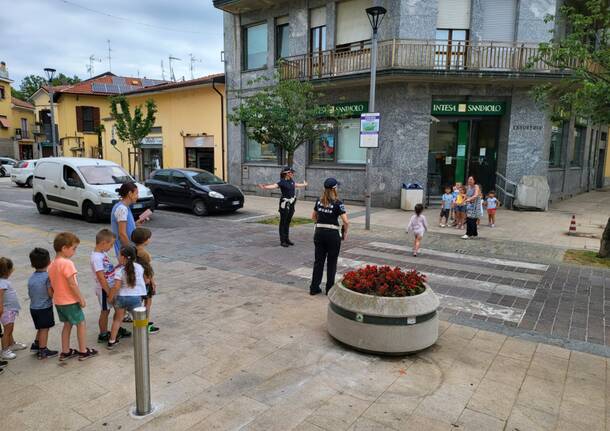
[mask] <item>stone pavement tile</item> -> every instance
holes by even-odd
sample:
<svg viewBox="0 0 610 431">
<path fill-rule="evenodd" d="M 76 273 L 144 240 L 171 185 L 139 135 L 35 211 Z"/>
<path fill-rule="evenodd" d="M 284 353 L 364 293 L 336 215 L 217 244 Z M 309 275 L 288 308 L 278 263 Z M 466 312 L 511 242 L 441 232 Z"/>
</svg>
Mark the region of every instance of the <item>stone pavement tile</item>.
<svg viewBox="0 0 610 431">
<path fill-rule="evenodd" d="M 190 429 L 195 430 L 235 430 L 240 429 L 252 421 L 257 416 L 268 409 L 270 407 L 248 397 L 240 396 L 231 401 L 231 402 L 221 409 L 208 416 L 204 420 L 197 423 Z M 173 428 L 164 428 L 167 429 L 175 429 Z"/>
<path fill-rule="evenodd" d="M 431 418 L 425 416 L 413 415 L 407 420 L 405 427 L 400 430 L 405 430 L 414 431 L 418 430 L 435 431 L 450 431 L 455 429 L 451 424 Z"/>
<path fill-rule="evenodd" d="M 532 376 L 526 376 L 517 399 L 517 404 L 528 407 L 544 411 L 553 415 L 558 415 L 563 391 L 564 382 L 553 382 Z"/>
<path fill-rule="evenodd" d="M 563 397 L 563 401 L 590 405 L 590 406 L 603 409 L 605 404 L 605 381 L 586 379 L 569 376 L 567 377 Z"/>
<path fill-rule="evenodd" d="M 602 430 L 605 426 L 605 409 L 603 401 L 601 408 L 592 406 L 588 403 L 584 404 L 564 400 L 561 405 L 560 408 L 558 429 L 566 430 L 570 429 L 587 431 L 594 430 Z"/>
<path fill-rule="evenodd" d="M 293 427 L 292 431 L 328 431 L 324 429 L 319 427 L 318 426 L 306 421 L 304 421 L 297 425 L 294 429 Z"/>
<path fill-rule="evenodd" d="M 564 359 L 569 360 L 570 354 L 570 350 L 556 346 L 542 343 L 537 345 L 536 353 L 542 353 L 558 357 Z"/>
<path fill-rule="evenodd" d="M 509 416 L 520 389 L 485 378 L 481 382 L 469 402 L 467 407 L 478 412 L 493 416 L 502 420 L 506 420 Z"/>
<path fill-rule="evenodd" d="M 474 392 L 472 388 L 468 385 L 463 385 L 443 384 L 437 391 L 424 399 L 419 405 L 414 412 L 415 415 L 425 416 L 434 419 L 446 422 L 450 424 L 455 423 L 468 403 Z"/>
<path fill-rule="evenodd" d="M 512 431 L 520 430 L 521 431 L 555 431 L 558 420 L 558 416 L 553 414 L 530 407 L 519 405 L 515 405 L 514 409 L 512 410 L 511 415 L 507 421 L 505 429 Z"/>
<path fill-rule="evenodd" d="M 465 326 L 453 324 L 442 334 L 442 338 L 452 338 L 457 337 L 469 340 L 473 339 L 478 331 L 477 329 Z"/>
<path fill-rule="evenodd" d="M 100 397 L 86 401 L 75 406 L 74 410 L 82 416 L 93 422 L 94 422 L 106 416 L 111 412 L 121 409 L 128 409 L 130 405 L 134 404 L 135 400 L 135 388 L 130 385 L 120 385 L 118 386 L 113 386 L 111 390 Z"/>
<path fill-rule="evenodd" d="M 529 362 L 531 359 L 536 349 L 536 343 L 531 342 L 518 339 L 514 338 L 507 338 L 505 342 L 500 350 L 499 355 L 506 356 L 511 358 Z"/>
<path fill-rule="evenodd" d="M 475 411 L 466 408 L 461 415 L 456 423 L 458 427 L 466 431 L 484 430 L 487 431 L 503 431 L 504 429 L 505 421 L 489 415 Z"/>
<path fill-rule="evenodd" d="M 88 426 L 91 422 L 77 413 L 66 405 L 60 404 L 51 397 L 45 394 L 45 397 L 38 400 L 21 409 L 16 410 L 5 416 L 3 416 L 0 427 L 5 430 L 8 430 L 8 424 L 24 424 L 15 430 L 76 430 Z M 55 412 L 60 414 L 49 414 Z M 3 402 L 7 398 L 3 397 Z"/>
<path fill-rule="evenodd" d="M 568 372 L 568 376 L 580 377 L 585 379 L 589 379 L 605 381 L 606 379 L 606 360 L 605 358 L 581 352 L 573 351 L 570 357 Z"/>
<path fill-rule="evenodd" d="M 328 402 L 312 413 L 306 420 L 311 423 L 328 430 L 345 430 L 370 406 L 370 402 L 359 399 L 346 394 L 339 394 L 328 400 Z"/>
<path fill-rule="evenodd" d="M 360 417 L 355 421 L 349 429 L 349 431 L 398 431 L 398 430 L 365 417 Z M 332 431 L 331 429 L 327 431 Z"/>
<path fill-rule="evenodd" d="M 556 382 L 565 380 L 568 368 L 568 360 L 555 356 L 536 351 L 530 364 L 527 374 L 536 377 Z"/>
<path fill-rule="evenodd" d="M 478 350 L 496 354 L 498 353 L 505 341 L 507 337 L 505 335 L 489 332 L 483 331 L 479 331 L 475 336 L 470 342 L 468 346 L 468 349 Z"/>
<path fill-rule="evenodd" d="M 494 360 L 485 374 L 485 378 L 515 388 L 520 388 L 526 373 L 529 366 L 529 362 L 498 355 Z"/>
<path fill-rule="evenodd" d="M 152 419 L 137 429 L 142 430 L 155 430 L 164 431 L 168 430 L 177 431 L 187 430 L 211 414 L 211 411 L 202 406 L 196 399 L 190 399 L 182 402 L 170 409 L 157 412 Z"/>
<path fill-rule="evenodd" d="M 456 356 L 455 360 L 450 369 L 445 374 L 445 383 L 468 384 L 474 388 L 478 385 L 496 356 L 494 353 L 471 349 L 466 349 Z"/>
<path fill-rule="evenodd" d="M 31 405 L 49 398 L 47 393 L 41 391 L 39 387 L 35 385 L 29 385 L 17 390 L 12 391 L 10 397 L 2 397 L 2 402 L 0 402 L 0 417 L 5 417 L 14 412 L 23 410 L 27 408 Z M 2 381 L 2 388 L 4 388 L 4 381 Z M 6 377 L 4 374 L 2 377 Z"/>
<path fill-rule="evenodd" d="M 108 388 L 97 384 L 83 375 L 76 377 L 68 373 L 68 374 L 56 377 L 37 384 L 37 386 L 47 393 L 47 396 L 51 397 L 57 402 L 65 406 L 73 407 L 84 402 L 98 398 L 109 392 Z"/>
</svg>

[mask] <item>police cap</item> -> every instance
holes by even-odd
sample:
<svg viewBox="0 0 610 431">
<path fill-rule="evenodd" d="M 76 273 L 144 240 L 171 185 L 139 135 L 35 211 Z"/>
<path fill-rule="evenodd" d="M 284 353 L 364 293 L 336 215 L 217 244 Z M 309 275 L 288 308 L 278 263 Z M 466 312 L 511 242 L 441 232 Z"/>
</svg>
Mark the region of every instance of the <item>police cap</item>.
<svg viewBox="0 0 610 431">
<path fill-rule="evenodd" d="M 324 188 L 331 189 L 336 187 L 341 184 L 336 180 L 337 179 L 330 177 L 332 178 L 327 178 L 324 182 Z"/>
</svg>

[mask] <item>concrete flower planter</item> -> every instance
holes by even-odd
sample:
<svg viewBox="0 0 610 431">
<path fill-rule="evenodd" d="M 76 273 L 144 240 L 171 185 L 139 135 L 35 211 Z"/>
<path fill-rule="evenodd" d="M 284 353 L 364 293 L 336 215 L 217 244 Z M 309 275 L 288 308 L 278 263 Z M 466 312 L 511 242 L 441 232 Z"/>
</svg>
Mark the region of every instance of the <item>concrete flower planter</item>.
<svg viewBox="0 0 610 431">
<path fill-rule="evenodd" d="M 415 296 L 401 297 L 382 297 L 362 294 L 347 289 L 339 281 L 329 293 L 329 302 L 327 318 L 327 330 L 333 338 L 356 349 L 368 352 L 396 355 L 417 352 L 430 346 L 437 341 L 439 324 L 437 311 L 440 301 L 427 284 L 424 293 Z"/>
</svg>

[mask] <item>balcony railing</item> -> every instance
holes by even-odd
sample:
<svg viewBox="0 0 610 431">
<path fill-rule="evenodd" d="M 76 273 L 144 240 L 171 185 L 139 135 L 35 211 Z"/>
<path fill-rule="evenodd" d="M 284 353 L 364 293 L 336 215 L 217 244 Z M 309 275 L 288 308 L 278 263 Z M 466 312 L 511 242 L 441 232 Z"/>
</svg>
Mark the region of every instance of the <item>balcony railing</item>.
<svg viewBox="0 0 610 431">
<path fill-rule="evenodd" d="M 30 139 L 30 135 L 28 130 L 26 129 L 16 128 L 15 131 L 15 139 L 17 140 Z"/>
<path fill-rule="evenodd" d="M 378 43 L 378 71 L 387 70 L 427 71 L 459 73 L 502 72 L 544 74 L 559 72 L 540 60 L 533 61 L 540 53 L 537 45 L 520 43 L 410 40 L 386 40 Z M 278 65 L 280 77 L 284 79 L 298 79 L 302 80 L 328 78 L 368 72 L 370 68 L 371 54 L 370 44 L 353 50 L 330 50 L 286 58 Z"/>
</svg>

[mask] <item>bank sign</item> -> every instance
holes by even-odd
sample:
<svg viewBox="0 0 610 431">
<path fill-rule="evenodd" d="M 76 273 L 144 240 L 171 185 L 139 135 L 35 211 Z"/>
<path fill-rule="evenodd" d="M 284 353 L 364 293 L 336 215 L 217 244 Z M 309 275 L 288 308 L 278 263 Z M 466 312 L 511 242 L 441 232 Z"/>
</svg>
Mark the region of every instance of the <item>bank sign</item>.
<svg viewBox="0 0 610 431">
<path fill-rule="evenodd" d="M 455 115 L 456 116 L 464 115 L 469 116 L 503 116 L 506 110 L 505 102 L 462 102 L 440 101 L 432 101 L 432 115 L 439 116 Z"/>
<path fill-rule="evenodd" d="M 342 103 L 325 105 L 320 105 L 317 114 L 320 117 L 360 117 L 364 113 L 368 113 L 368 102 L 350 102 L 346 103 Z"/>
</svg>

